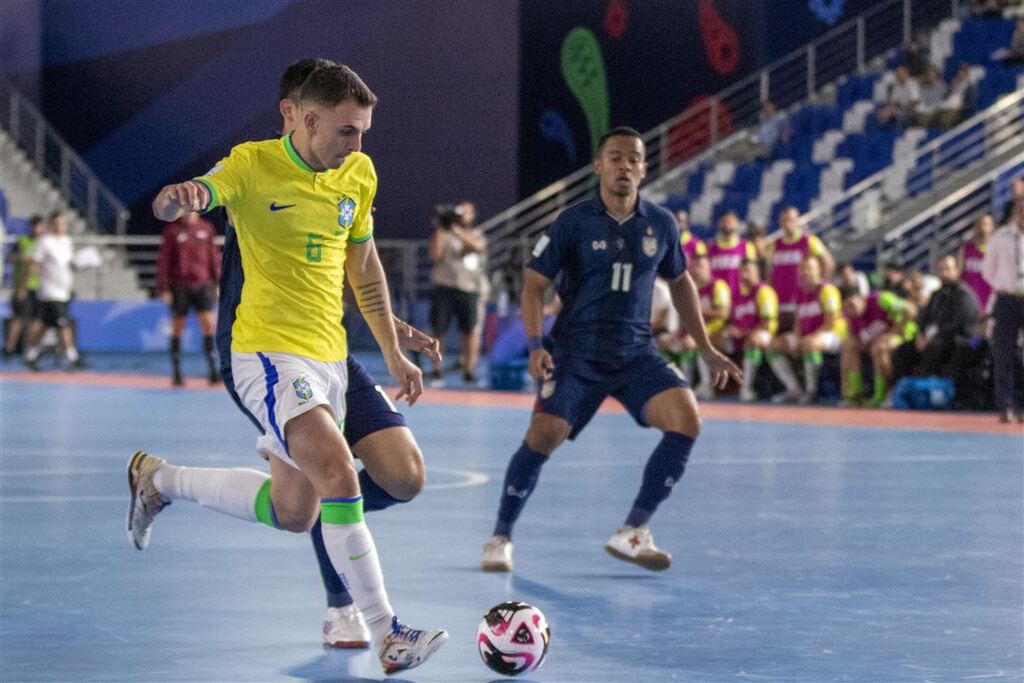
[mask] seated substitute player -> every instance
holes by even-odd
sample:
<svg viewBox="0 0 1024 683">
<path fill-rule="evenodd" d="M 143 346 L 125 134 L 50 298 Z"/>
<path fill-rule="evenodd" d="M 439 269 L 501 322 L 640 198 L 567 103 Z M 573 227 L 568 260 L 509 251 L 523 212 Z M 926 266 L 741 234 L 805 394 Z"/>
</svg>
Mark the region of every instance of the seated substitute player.
<svg viewBox="0 0 1024 683">
<path fill-rule="evenodd" d="M 917 328 L 912 322 L 917 313 L 915 307 L 907 301 L 890 292 L 873 292 L 866 296 L 853 287 L 842 290 L 842 311 L 849 327 L 849 335 L 842 345 L 840 359 L 844 402 L 849 405 L 860 405 L 863 394 L 862 353 L 870 352 L 874 374 L 871 407 L 880 407 L 886 400 L 893 377 L 892 353 L 907 339 L 912 339 Z"/>
<path fill-rule="evenodd" d="M 818 394 L 818 377 L 823 360 L 822 353 L 839 353 L 845 330 L 845 323 L 841 314 L 841 298 L 838 290 L 833 284 L 822 281 L 821 263 L 815 255 L 807 255 L 801 263 L 799 273 L 801 284 L 801 291 L 797 299 L 795 331 L 780 335 L 773 340 L 769 348 L 769 365 L 785 387 L 785 391 L 772 398 L 773 402 L 779 403 L 799 400 L 803 405 L 816 402 Z M 788 358 L 803 358 L 805 389 L 801 392 L 797 378 Z"/>
<path fill-rule="evenodd" d="M 538 400 L 523 442 L 510 461 L 503 486 L 494 535 L 485 546 L 481 566 L 484 571 L 511 571 L 512 567 L 511 529 L 537 483 L 542 465 L 566 438 L 576 438 L 609 394 L 622 402 L 640 425 L 659 428 L 664 435 L 645 467 L 640 491 L 623 527 L 613 534 L 604 548 L 613 556 L 655 571 L 669 568 L 672 556 L 655 546 L 648 522 L 681 476 L 701 425 L 695 397 L 673 366 L 662 359 L 652 343 L 651 304 L 655 275 L 667 278 L 682 324 L 690 330 L 718 384 L 740 375 L 740 370 L 712 346 L 702 321 L 696 288 L 687 271 L 675 222 L 670 213 L 638 197 L 638 186 L 645 173 L 645 148 L 637 130 L 615 127 L 603 136 L 594 165 L 599 181 L 599 196 L 564 210 L 536 246 L 524 280 L 521 303 L 530 346 L 529 371 L 539 384 Z M 563 305 L 545 348 L 541 335 L 543 296 L 555 281 Z"/>
<path fill-rule="evenodd" d="M 773 287 L 760 279 L 760 267 L 757 260 L 743 259 L 740 272 L 741 280 L 739 289 L 733 301 L 731 319 L 725 331 L 726 352 L 731 354 L 738 350 L 743 349 L 743 379 L 739 397 L 742 402 L 753 402 L 757 397 L 753 388 L 753 382 L 764 355 L 777 331 L 779 308 L 778 298 Z"/>
<path fill-rule="evenodd" d="M 140 451 L 129 461 L 128 474 L 131 496 L 127 532 L 138 549 L 146 547 L 154 515 L 175 499 L 192 500 L 227 515 L 291 531 L 308 532 L 319 513 L 326 552 L 365 618 L 382 667 L 389 673 L 418 666 L 448 639 L 445 630 L 413 630 L 401 624 L 390 605 L 374 543 L 363 518 L 363 501 L 350 450 L 339 427 L 346 415 L 347 347 L 342 318 L 342 287 L 346 273 L 364 317 L 382 350 L 387 366 L 411 406 L 422 392 L 422 373 L 400 353 L 385 277 L 373 242 L 371 208 L 376 192 L 376 175 L 370 158 L 360 152 L 363 134 L 369 129 L 376 97 L 354 72 L 341 65 L 314 69 L 300 90 L 295 132 L 278 140 L 244 143 L 201 178 L 163 188 L 154 201 L 154 213 L 159 220 L 173 221 L 183 213 L 225 206 L 233 219 L 245 277 L 233 331 L 230 365 L 239 397 L 269 436 L 271 478 L 250 469 L 181 469 Z M 310 226 L 329 226 L 322 232 L 312 233 Z"/>
<path fill-rule="evenodd" d="M 412 500 L 422 489 L 425 483 L 423 456 L 403 416 L 357 359 L 349 354 L 347 361 L 348 384 L 345 397 L 347 413 L 343 428 L 344 438 L 365 467 L 358 473 L 365 513 Z M 263 435 L 257 439 L 257 451 L 268 460 L 270 449 L 260 444 L 275 444 L 273 435 L 266 436 L 257 418 L 247 410 L 235 390 L 231 366 L 231 334 L 244 280 L 240 254 L 234 229 L 229 220 L 226 226 L 220 285 L 219 316 L 217 320 L 217 347 L 222 361 L 220 370 L 226 388 L 242 412 L 253 422 Z M 332 648 L 368 648 L 370 637 L 362 617 L 333 567 L 323 543 L 321 523 L 318 518 L 310 531 L 327 597 L 327 606 L 322 632 L 323 641 Z M 282 117 L 282 133 L 287 134 L 295 131 L 299 89 L 311 72 L 319 66 L 335 66 L 330 60 L 306 58 L 290 65 L 281 77 L 279 107 Z M 424 353 L 440 361 L 439 342 L 395 317 L 399 341 L 406 350 Z"/>
<path fill-rule="evenodd" d="M 715 348 L 722 349 L 724 345 L 724 330 L 731 313 L 732 297 L 731 289 L 725 280 L 713 277 L 709 257 L 699 255 L 692 264 L 688 262 L 688 269 L 697 288 L 701 312 L 710 339 Z M 714 388 L 707 365 L 699 352 L 695 341 L 684 328 L 682 335 L 683 351 L 680 364 L 687 382 L 692 384 L 695 365 L 700 378 L 695 388 L 695 393 L 698 399 L 711 399 L 714 395 Z"/>
</svg>

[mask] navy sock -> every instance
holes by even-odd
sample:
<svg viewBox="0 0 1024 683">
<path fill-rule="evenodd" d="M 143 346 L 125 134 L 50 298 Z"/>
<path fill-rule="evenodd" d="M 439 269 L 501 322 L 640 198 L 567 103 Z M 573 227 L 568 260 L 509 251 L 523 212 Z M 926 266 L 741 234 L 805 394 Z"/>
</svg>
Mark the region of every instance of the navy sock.
<svg viewBox="0 0 1024 683">
<path fill-rule="evenodd" d="M 345 587 L 338 573 L 335 569 L 329 557 L 323 542 L 321 521 L 318 515 L 316 522 L 310 531 L 311 537 L 316 554 L 322 578 L 327 595 L 328 607 L 343 607 L 353 603 L 353 599 Z"/>
<path fill-rule="evenodd" d="M 547 459 L 544 455 L 529 448 L 524 442 L 513 456 L 508 465 L 502 491 L 497 521 L 494 530 L 494 535 L 501 535 L 511 537 L 512 528 L 538 481 L 541 468 Z"/>
<path fill-rule="evenodd" d="M 626 526 L 639 526 L 647 524 L 660 503 L 668 498 L 674 486 L 682 476 L 691 450 L 695 440 L 680 433 L 666 432 L 650 457 L 644 471 L 641 487 L 632 509 L 625 522 Z"/>
<path fill-rule="evenodd" d="M 180 372 L 180 354 L 181 342 L 180 338 L 171 337 L 170 342 L 170 353 L 173 369 L 176 374 Z"/>
<path fill-rule="evenodd" d="M 396 498 L 392 496 L 371 479 L 366 470 L 362 469 L 358 475 L 363 502 L 363 508 L 364 512 L 376 511 L 385 509 L 399 503 L 408 502 Z"/>
</svg>

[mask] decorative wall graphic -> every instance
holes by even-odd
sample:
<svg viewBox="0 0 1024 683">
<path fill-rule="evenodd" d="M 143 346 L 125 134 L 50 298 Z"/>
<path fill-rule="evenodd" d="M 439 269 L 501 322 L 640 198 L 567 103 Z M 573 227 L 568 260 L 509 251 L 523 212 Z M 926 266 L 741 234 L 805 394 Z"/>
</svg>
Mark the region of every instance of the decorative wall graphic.
<svg viewBox="0 0 1024 683">
<path fill-rule="evenodd" d="M 625 0 L 610 0 L 605 12 L 604 25 L 606 33 L 615 40 L 619 40 L 628 28 L 630 16 Z"/>
<path fill-rule="evenodd" d="M 669 164 L 684 160 L 702 151 L 711 144 L 710 126 L 712 109 L 716 110 L 717 134 L 718 140 L 732 133 L 733 129 L 733 118 L 730 108 L 716 96 L 700 95 L 684 111 L 695 110 L 697 115 L 677 124 L 669 131 L 667 156 Z"/>
<path fill-rule="evenodd" d="M 716 72 L 724 75 L 733 73 L 737 68 L 740 57 L 740 41 L 736 32 L 724 19 L 717 9 L 713 0 L 698 0 L 699 21 L 701 34 L 709 62 Z"/>
<path fill-rule="evenodd" d="M 843 14 L 845 7 L 845 0 L 808 0 L 808 9 L 820 20 L 830 25 L 834 25 L 838 23 Z"/>
<path fill-rule="evenodd" d="M 567 34 L 561 47 L 561 60 L 562 76 L 582 108 L 588 124 L 592 153 L 596 156 L 597 148 L 600 137 L 608 130 L 609 112 L 609 98 L 604 63 L 599 44 L 593 33 L 586 28 L 576 27 Z"/>
<path fill-rule="evenodd" d="M 554 108 L 548 108 L 543 113 L 539 123 L 541 133 L 544 138 L 561 145 L 565 151 L 568 163 L 574 167 L 578 165 L 578 156 L 576 146 L 569 125 L 562 114 Z"/>
</svg>

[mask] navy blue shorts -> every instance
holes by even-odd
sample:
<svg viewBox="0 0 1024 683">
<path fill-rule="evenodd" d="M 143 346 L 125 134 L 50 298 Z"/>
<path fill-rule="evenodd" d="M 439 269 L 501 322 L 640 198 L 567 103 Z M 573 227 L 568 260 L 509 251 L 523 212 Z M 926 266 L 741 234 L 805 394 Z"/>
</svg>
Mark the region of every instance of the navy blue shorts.
<svg viewBox="0 0 1024 683">
<path fill-rule="evenodd" d="M 644 418 L 644 409 L 649 400 L 663 391 L 674 388 L 687 388 L 687 384 L 674 366 L 666 361 L 653 350 L 626 364 L 607 365 L 555 356 L 553 378 L 541 384 L 533 412 L 555 415 L 567 421 L 571 426 L 570 439 L 574 439 L 589 422 L 607 397 L 611 396 L 620 402 L 641 426 L 648 426 Z"/>
<path fill-rule="evenodd" d="M 405 417 L 395 406 L 359 361 L 350 355 L 347 360 L 348 386 L 345 397 L 346 401 L 346 415 L 343 433 L 345 440 L 350 446 L 354 446 L 362 439 L 371 434 L 388 428 L 406 426 Z M 259 421 L 243 404 L 235 389 L 230 363 L 221 365 L 221 375 L 226 389 L 235 403 L 245 416 L 250 419 L 260 432 L 264 431 Z"/>
</svg>

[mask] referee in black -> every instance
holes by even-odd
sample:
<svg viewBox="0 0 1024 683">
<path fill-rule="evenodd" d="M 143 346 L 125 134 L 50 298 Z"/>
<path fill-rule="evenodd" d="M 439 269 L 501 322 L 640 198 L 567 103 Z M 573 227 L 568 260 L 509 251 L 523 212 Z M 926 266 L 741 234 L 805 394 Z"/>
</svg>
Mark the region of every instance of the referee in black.
<svg viewBox="0 0 1024 683">
<path fill-rule="evenodd" d="M 1019 335 L 1024 329 L 1024 199 L 1017 198 L 1014 203 L 1010 222 L 995 232 L 986 248 L 982 270 L 983 276 L 996 292 L 993 314 L 995 325 L 992 341 L 995 382 L 995 399 L 1001 422 L 1008 424 L 1015 416 L 1018 422 L 1024 422 L 1024 405 L 1016 400 L 1022 387 L 1014 387 L 1015 379 L 1022 363 L 1022 356 L 1018 344 Z"/>
</svg>

